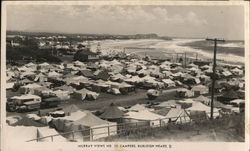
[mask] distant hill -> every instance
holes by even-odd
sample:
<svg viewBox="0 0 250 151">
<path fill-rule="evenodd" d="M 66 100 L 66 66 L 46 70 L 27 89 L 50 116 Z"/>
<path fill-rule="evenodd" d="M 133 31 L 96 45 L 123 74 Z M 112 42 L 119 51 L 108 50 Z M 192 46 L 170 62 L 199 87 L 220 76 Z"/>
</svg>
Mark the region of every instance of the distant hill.
<svg viewBox="0 0 250 151">
<path fill-rule="evenodd" d="M 17 31 L 7 31 L 7 35 L 16 35 L 33 36 L 46 36 L 44 37 L 51 36 L 62 36 L 75 37 L 80 36 L 80 38 L 85 37 L 89 37 L 89 40 L 93 40 L 112 39 L 158 39 L 171 40 L 172 38 L 165 36 L 158 36 L 158 35 L 154 33 L 144 34 L 126 35 L 104 34 L 92 34 L 74 33 L 60 33 L 54 32 L 56 33 L 46 32 L 35 32 Z"/>
</svg>

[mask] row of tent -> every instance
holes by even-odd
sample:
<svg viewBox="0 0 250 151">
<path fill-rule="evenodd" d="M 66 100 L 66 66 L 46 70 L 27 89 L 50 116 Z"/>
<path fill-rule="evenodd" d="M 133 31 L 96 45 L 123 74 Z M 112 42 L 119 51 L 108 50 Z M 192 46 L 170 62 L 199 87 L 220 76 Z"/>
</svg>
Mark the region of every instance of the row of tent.
<svg viewBox="0 0 250 151">
<path fill-rule="evenodd" d="M 29 135 L 22 137 L 23 133 L 18 133 L 16 138 L 25 141 L 33 139 L 38 139 L 50 135 L 59 135 L 55 137 L 54 136 L 53 141 L 65 141 L 74 139 L 76 141 L 90 140 L 94 140 L 112 135 L 116 135 L 118 132 L 118 125 L 122 123 L 129 123 L 126 125 L 137 123 L 137 126 L 144 126 L 157 127 L 168 124 L 173 122 L 178 123 L 186 123 L 196 119 L 194 118 L 197 114 L 204 113 L 203 119 L 209 118 L 210 114 L 210 107 L 208 106 L 210 103 L 210 99 L 204 96 L 200 96 L 194 99 L 186 99 L 182 101 L 172 100 L 166 101 L 148 108 L 146 104 L 137 104 L 127 109 L 112 104 L 108 107 L 102 110 L 98 117 L 89 111 L 85 110 L 84 111 L 80 110 L 77 106 L 73 105 L 68 106 L 64 107 L 62 111 L 55 111 L 54 113 L 60 114 L 64 114 L 64 116 L 60 117 L 43 116 L 31 115 L 24 118 L 18 121 L 13 123 L 9 121 L 8 123 L 10 124 L 9 128 L 12 129 L 8 136 L 13 137 L 15 131 L 23 129 L 25 132 L 29 131 Z M 219 118 L 220 114 L 220 110 L 224 108 L 230 108 L 230 106 L 221 105 L 214 109 L 214 116 Z M 59 133 L 71 132 L 74 131 L 80 131 L 79 133 L 75 133 L 73 137 L 70 133 L 62 137 Z M 244 100 L 236 99 L 230 102 L 237 104 L 244 103 Z M 183 104 L 191 104 L 191 106 L 187 107 L 183 110 Z M 231 109 L 236 112 L 240 112 L 236 108 L 231 106 Z M 51 141 L 49 137 L 45 139 L 41 139 L 41 141 Z M 14 129 L 13 126 L 17 127 Z M 50 128 L 53 127 L 54 129 Z"/>
<path fill-rule="evenodd" d="M 211 67 L 207 65 L 203 66 L 199 66 L 194 64 L 189 64 L 187 68 L 183 68 L 177 63 L 171 63 L 167 61 L 164 62 L 159 65 L 155 65 L 143 60 L 138 60 L 134 59 L 129 61 L 125 60 L 116 60 L 110 61 L 102 60 L 98 62 L 90 64 L 86 64 L 82 62 L 78 61 L 72 63 L 61 65 L 44 63 L 40 64 L 29 63 L 21 67 L 14 68 L 7 71 L 7 76 L 9 80 L 18 78 L 17 74 L 23 75 L 21 80 L 19 80 L 23 82 L 23 85 L 28 83 L 37 82 L 48 83 L 48 81 L 54 83 L 62 83 L 59 86 L 67 84 L 77 88 L 86 88 L 90 83 L 91 85 L 89 90 L 96 91 L 104 90 L 107 85 L 111 86 L 115 82 L 120 83 L 120 86 L 125 85 L 140 86 L 148 88 L 162 88 L 179 86 L 183 86 L 183 84 L 202 84 L 210 79 L 208 75 L 204 74 L 202 71 L 206 69 L 210 69 Z M 115 94 L 120 94 L 119 89 L 112 87 L 109 91 Z M 234 68 L 225 68 L 228 70 L 243 71 L 241 67 L 236 67 Z M 35 73 L 37 68 L 42 69 L 39 74 Z M 13 86 L 13 82 L 8 82 L 9 87 Z M 119 70 L 113 70 L 114 67 L 120 67 Z M 104 80 L 108 80 L 108 79 L 112 80 L 104 84 Z M 27 72 L 33 72 L 32 75 L 25 73 Z M 27 82 L 27 78 L 32 80 Z M 244 83 L 243 80 L 240 84 Z M 122 81 L 127 83 L 121 83 Z"/>
</svg>

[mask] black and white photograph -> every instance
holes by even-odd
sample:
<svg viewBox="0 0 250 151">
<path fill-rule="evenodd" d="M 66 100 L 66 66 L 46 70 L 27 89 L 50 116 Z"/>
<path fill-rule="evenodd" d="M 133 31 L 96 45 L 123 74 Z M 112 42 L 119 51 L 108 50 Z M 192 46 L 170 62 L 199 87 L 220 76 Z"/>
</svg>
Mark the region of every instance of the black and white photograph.
<svg viewBox="0 0 250 151">
<path fill-rule="evenodd" d="M 249 45 L 246 26 L 250 22 L 246 18 L 247 1 L 240 4 L 232 3 L 228 5 L 214 5 L 196 4 L 184 5 L 180 3 L 171 5 L 154 3 L 142 4 L 130 2 L 117 5 L 113 3 L 66 3 L 61 2 L 47 3 L 10 3 L 5 4 L 5 13 L 4 44 L 1 51 L 2 62 L 1 66 L 2 80 L 1 88 L 4 93 L 1 98 L 3 133 L 1 144 L 4 144 L 6 150 L 14 150 L 15 144 L 64 143 L 71 143 L 122 142 L 126 145 L 115 146 L 117 150 L 144 149 L 151 142 L 162 142 L 158 149 L 172 150 L 172 142 L 246 143 L 248 141 L 246 132 L 248 112 L 248 81 L 249 75 L 248 71 Z M 135 142 L 135 144 L 127 144 L 125 142 Z M 136 144 L 143 142 L 142 146 Z"/>
</svg>

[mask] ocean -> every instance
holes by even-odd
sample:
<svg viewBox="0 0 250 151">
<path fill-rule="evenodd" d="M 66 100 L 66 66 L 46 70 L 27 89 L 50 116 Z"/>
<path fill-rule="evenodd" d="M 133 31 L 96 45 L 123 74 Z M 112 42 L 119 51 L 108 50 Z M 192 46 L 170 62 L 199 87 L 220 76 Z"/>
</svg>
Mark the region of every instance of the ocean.
<svg viewBox="0 0 250 151">
<path fill-rule="evenodd" d="M 175 57 L 177 53 L 186 53 L 187 58 L 194 58 L 198 57 L 198 59 L 205 59 L 209 60 L 213 59 L 213 43 L 202 39 L 175 39 L 171 40 L 149 39 L 131 39 L 129 40 L 114 40 L 92 41 L 91 44 L 91 50 L 95 51 L 98 42 L 100 43 L 102 52 L 104 54 L 112 53 L 114 51 L 124 51 L 124 48 L 128 47 L 145 48 L 153 48 L 151 49 L 125 49 L 125 53 L 134 53 L 143 56 L 143 55 L 158 56 Z M 244 41 L 227 41 L 224 43 L 218 43 L 217 53 L 217 57 L 218 61 L 229 63 L 238 64 L 244 64 Z"/>
</svg>

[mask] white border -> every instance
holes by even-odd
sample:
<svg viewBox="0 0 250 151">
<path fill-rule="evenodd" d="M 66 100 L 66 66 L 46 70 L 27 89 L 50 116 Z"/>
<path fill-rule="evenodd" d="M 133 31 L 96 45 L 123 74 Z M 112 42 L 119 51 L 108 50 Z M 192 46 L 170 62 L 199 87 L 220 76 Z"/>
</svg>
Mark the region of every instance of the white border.
<svg viewBox="0 0 250 151">
<path fill-rule="evenodd" d="M 155 150 L 162 150 L 166 151 L 168 150 L 179 151 L 183 150 L 200 151 L 220 151 L 224 150 L 229 151 L 245 151 L 249 149 L 249 137 L 250 133 L 249 116 L 249 70 L 250 66 L 249 59 L 250 58 L 249 47 L 250 40 L 249 39 L 249 2 L 245 1 L 210 1 L 206 2 L 202 1 L 141 1 L 49 1 L 38 1 L 34 2 L 30 1 L 4 1 L 2 7 L 2 20 L 1 31 L 2 35 L 1 42 L 1 103 L 1 126 L 2 130 L 1 137 L 1 146 L 3 151 L 7 150 L 5 134 L 6 114 L 5 108 L 6 96 L 6 91 L 4 87 L 5 83 L 6 75 L 5 73 L 6 69 L 6 50 L 6 40 L 5 42 L 6 34 L 6 6 L 9 5 L 73 5 L 137 5 L 179 5 L 186 6 L 190 5 L 197 6 L 237 6 L 244 6 L 245 10 L 245 67 L 246 97 L 246 116 L 245 123 L 246 127 L 245 132 L 245 143 L 227 143 L 205 142 L 153 142 L 146 142 L 152 144 L 170 144 L 174 147 L 170 149 L 166 148 L 155 148 Z M 31 151 L 37 150 L 44 151 L 50 150 L 54 151 L 58 151 L 87 150 L 117 150 L 121 151 L 130 150 L 152 150 L 152 148 L 92 148 L 84 148 L 76 147 L 80 144 L 118 144 L 114 142 L 110 143 L 98 142 L 90 142 L 86 143 L 27 143 L 13 144 L 18 150 Z M 120 144 L 136 144 L 133 142 L 121 142 Z M 135 143 L 138 144 L 145 144 L 145 142 Z"/>
</svg>

